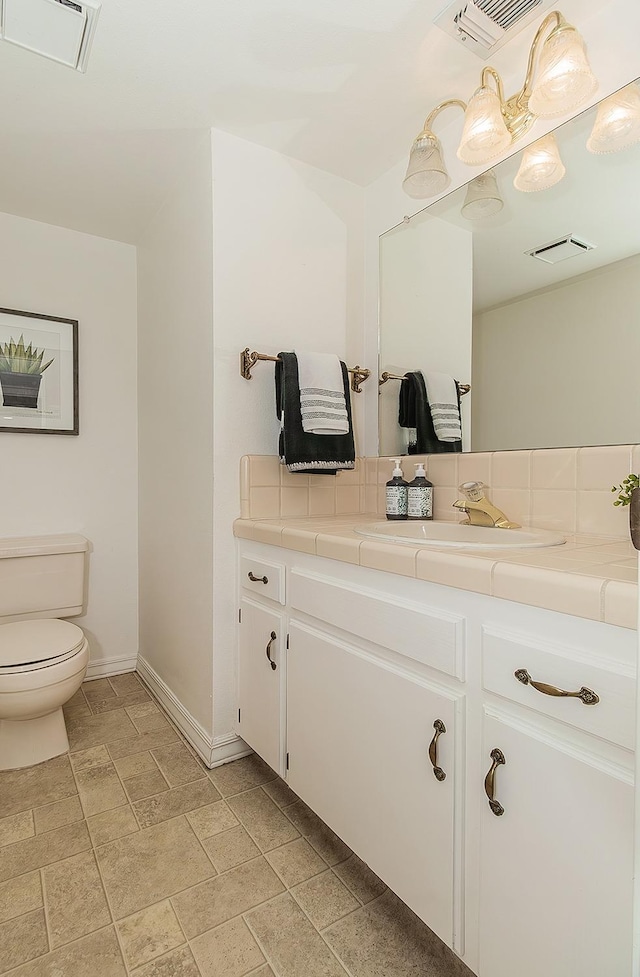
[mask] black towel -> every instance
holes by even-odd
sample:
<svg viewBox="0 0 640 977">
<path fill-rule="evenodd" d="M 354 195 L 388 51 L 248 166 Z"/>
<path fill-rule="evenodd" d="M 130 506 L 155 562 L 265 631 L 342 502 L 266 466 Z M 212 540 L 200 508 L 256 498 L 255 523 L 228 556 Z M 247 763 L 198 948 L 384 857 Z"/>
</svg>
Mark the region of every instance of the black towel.
<svg viewBox="0 0 640 977">
<path fill-rule="evenodd" d="M 439 440 L 435 432 L 424 379 L 420 371 L 405 373 L 405 379 L 401 382 L 399 396 L 399 410 L 398 421 L 400 426 L 415 429 L 417 436 L 415 445 L 410 445 L 409 454 L 425 454 L 462 452 L 462 442 L 444 442 Z M 458 384 L 456 388 L 458 392 L 458 407 L 460 410 L 460 394 Z"/>
<path fill-rule="evenodd" d="M 351 410 L 349 377 L 345 364 L 341 363 L 349 428 L 349 434 L 329 435 L 306 434 L 303 429 L 301 415 L 297 356 L 290 352 L 279 352 L 275 368 L 276 414 L 280 421 L 284 409 L 284 424 L 280 434 L 279 449 L 280 458 L 289 471 L 311 474 L 324 474 L 335 475 L 336 471 L 355 468 L 355 451 Z"/>
</svg>

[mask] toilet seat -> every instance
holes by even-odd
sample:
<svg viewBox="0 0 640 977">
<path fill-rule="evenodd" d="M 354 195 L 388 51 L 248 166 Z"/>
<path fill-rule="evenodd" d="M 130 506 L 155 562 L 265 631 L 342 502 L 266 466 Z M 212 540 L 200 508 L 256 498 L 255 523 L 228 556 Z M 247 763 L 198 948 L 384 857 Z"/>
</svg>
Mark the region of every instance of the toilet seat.
<svg viewBox="0 0 640 977">
<path fill-rule="evenodd" d="M 82 629 L 67 621 L 56 619 L 39 619 L 0 625 L 0 675 L 10 675 L 47 668 L 70 659 L 82 651 L 85 644 L 85 637 Z"/>
</svg>

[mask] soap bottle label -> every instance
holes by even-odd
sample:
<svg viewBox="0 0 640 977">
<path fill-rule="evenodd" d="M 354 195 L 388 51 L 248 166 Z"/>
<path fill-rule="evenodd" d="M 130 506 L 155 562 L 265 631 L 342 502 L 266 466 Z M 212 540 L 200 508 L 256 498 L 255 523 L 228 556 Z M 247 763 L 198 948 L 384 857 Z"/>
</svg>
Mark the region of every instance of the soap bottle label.
<svg viewBox="0 0 640 977">
<path fill-rule="evenodd" d="M 409 518 L 422 519 L 433 519 L 433 488 L 430 486 L 410 486 L 408 492 L 408 514 Z"/>
<path fill-rule="evenodd" d="M 387 515 L 403 516 L 407 516 L 407 490 L 406 485 L 388 485 L 386 488 L 386 511 Z"/>
</svg>

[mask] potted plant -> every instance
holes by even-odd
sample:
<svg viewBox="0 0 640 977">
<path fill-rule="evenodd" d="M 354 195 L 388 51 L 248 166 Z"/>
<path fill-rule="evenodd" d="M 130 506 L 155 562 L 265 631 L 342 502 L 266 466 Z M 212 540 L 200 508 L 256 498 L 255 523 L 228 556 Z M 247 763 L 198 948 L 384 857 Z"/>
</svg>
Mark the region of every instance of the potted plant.
<svg viewBox="0 0 640 977">
<path fill-rule="evenodd" d="M 630 531 L 633 544 L 636 549 L 640 550 L 640 477 L 636 474 L 630 473 L 623 481 L 621 485 L 617 486 L 613 486 L 611 491 L 618 494 L 618 498 L 613 502 L 614 506 L 630 506 Z"/>
<path fill-rule="evenodd" d="M 31 343 L 25 347 L 23 334 L 17 344 L 12 338 L 5 344 L 0 343 L 0 385 L 2 389 L 4 406 L 36 409 L 42 375 L 54 360 L 52 359 L 42 365 L 44 350 L 38 351 Z"/>
</svg>

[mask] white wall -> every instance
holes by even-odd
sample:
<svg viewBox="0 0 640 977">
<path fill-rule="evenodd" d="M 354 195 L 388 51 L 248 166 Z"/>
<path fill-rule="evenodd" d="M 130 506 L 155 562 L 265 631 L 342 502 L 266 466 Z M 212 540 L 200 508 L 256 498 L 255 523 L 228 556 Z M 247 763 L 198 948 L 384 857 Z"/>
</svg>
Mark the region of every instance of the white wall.
<svg viewBox="0 0 640 977">
<path fill-rule="evenodd" d="M 136 364 L 136 252 L 132 246 L 0 213 L 0 291 L 3 307 L 79 319 L 79 436 L 1 433 L 2 475 L 0 482 L 0 535 L 7 536 L 80 532 L 91 541 L 87 614 L 75 619 L 85 630 L 90 641 L 92 665 L 122 659 L 121 667 L 134 667 L 137 650 L 137 463 Z"/>
<path fill-rule="evenodd" d="M 175 188 L 145 232 L 138 249 L 140 546 L 140 654 L 209 736 L 212 730 L 213 536 L 212 220 L 210 139 L 208 130 L 203 135 L 190 163 L 181 172 Z"/>
<path fill-rule="evenodd" d="M 239 352 L 246 346 L 268 354 L 297 347 L 337 353 L 351 360 L 362 348 L 355 338 L 349 347 L 345 338 L 349 329 L 353 337 L 362 336 L 363 248 L 363 189 L 329 174 L 215 129 L 212 134 L 214 186 L 214 374 L 215 408 L 214 441 L 215 488 L 214 527 L 215 549 L 214 585 L 215 599 L 214 729 L 217 740 L 224 740 L 235 720 L 234 646 L 237 609 L 234 578 L 235 556 L 232 521 L 239 516 L 239 460 L 243 454 L 277 454 L 273 363 L 260 363 L 250 383 L 239 376 Z"/>
</svg>

